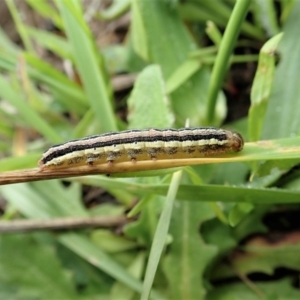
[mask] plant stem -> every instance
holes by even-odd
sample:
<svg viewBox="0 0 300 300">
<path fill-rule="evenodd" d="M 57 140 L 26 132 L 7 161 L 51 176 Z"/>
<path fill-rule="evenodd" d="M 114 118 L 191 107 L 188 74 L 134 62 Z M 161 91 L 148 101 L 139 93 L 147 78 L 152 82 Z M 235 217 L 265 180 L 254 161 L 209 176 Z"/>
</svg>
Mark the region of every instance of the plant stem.
<svg viewBox="0 0 300 300">
<path fill-rule="evenodd" d="M 224 33 L 220 46 L 219 52 L 217 56 L 215 64 L 213 68 L 209 87 L 208 94 L 208 102 L 207 123 L 209 124 L 213 123 L 215 111 L 217 96 L 223 82 L 227 69 L 229 63 L 229 59 L 241 28 L 242 24 L 244 20 L 252 0 L 237 0 L 227 26 Z"/>
</svg>

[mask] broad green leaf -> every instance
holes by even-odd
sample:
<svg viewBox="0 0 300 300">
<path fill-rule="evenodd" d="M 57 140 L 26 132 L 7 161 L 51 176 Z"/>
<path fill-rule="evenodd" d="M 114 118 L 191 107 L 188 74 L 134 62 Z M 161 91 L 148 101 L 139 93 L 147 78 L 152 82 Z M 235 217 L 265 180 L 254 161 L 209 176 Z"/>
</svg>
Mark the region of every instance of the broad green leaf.
<svg viewBox="0 0 300 300">
<path fill-rule="evenodd" d="M 129 115 L 128 113 L 129 128 L 144 128 L 155 127 L 160 128 L 171 127 L 174 118 L 170 110 L 168 99 L 166 95 L 164 81 L 159 66 L 147 66 L 140 74 L 135 83 L 134 88 L 128 101 Z"/>
<path fill-rule="evenodd" d="M 215 215 L 207 203 L 198 203 L 178 202 L 175 204 L 170 227 L 170 233 L 173 237 L 173 241 L 169 247 L 167 256 L 164 260 L 164 268 L 169 284 L 169 299 L 203 299 L 206 292 L 205 283 L 203 279 L 204 272 L 212 259 L 217 253 L 217 247 L 205 244 L 201 238 L 199 232 L 199 228 L 204 221 Z"/>
<path fill-rule="evenodd" d="M 268 229 L 264 222 L 263 218 L 273 206 L 273 204 L 266 205 L 264 204 L 257 204 L 254 208 L 251 213 L 246 216 L 236 227 L 232 228 L 233 230 L 233 234 L 236 240 L 239 241 L 249 236 L 250 235 L 260 233 L 265 233 L 269 230 Z"/>
<path fill-rule="evenodd" d="M 64 266 L 72 276 L 73 283 L 77 288 L 77 293 L 80 299 L 81 300 L 107 300 L 109 297 L 110 290 L 113 283 L 114 283 L 114 279 L 100 270 L 99 268 L 96 268 L 86 260 L 78 255 L 74 252 L 63 245 L 56 243 L 57 255 Z M 81 289 L 78 292 L 78 287 Z"/>
<path fill-rule="evenodd" d="M 195 45 L 190 36 L 187 30 L 181 21 L 176 11 L 163 1 L 158 0 L 148 1 L 143 1 L 133 0 L 133 12 L 132 29 L 133 39 L 139 39 L 142 37 L 145 41 L 142 43 L 134 43 L 134 46 L 137 53 L 143 53 L 142 57 L 151 63 L 156 63 L 161 66 L 163 75 L 165 79 L 167 78 L 175 71 L 179 64 L 184 63 L 190 50 L 195 50 Z M 140 32 L 139 27 L 143 28 L 143 32 Z"/>
<path fill-rule="evenodd" d="M 274 1 L 270 0 L 265 0 L 267 1 L 256 1 L 254 2 L 252 7 L 253 7 L 254 16 L 256 19 L 256 24 L 260 25 L 260 27 L 264 29 L 268 36 L 273 36 L 279 33 L 280 30 L 277 18 L 275 5 Z"/>
<path fill-rule="evenodd" d="M 235 237 L 233 228 L 227 224 L 214 217 L 212 215 L 210 219 L 204 221 L 201 225 L 201 229 L 200 231 L 203 239 L 207 245 L 206 246 L 210 245 L 215 247 L 215 251 L 217 250 L 219 257 L 227 254 L 231 250 L 238 245 L 238 238 Z M 218 272 L 213 272 L 212 276 L 213 276 Z M 223 202 L 222 205 L 224 210 L 225 210 Z M 215 280 L 215 277 L 211 278 Z M 208 205 L 207 208 L 208 210 Z"/>
<path fill-rule="evenodd" d="M 241 251 L 239 255 L 233 256 L 230 260 L 230 265 L 227 263 L 222 263 L 216 266 L 219 278 L 227 278 L 233 276 L 238 272 L 240 274 L 247 275 L 253 273 L 264 273 L 272 276 L 277 268 L 286 268 L 300 271 L 300 259 L 297 254 L 300 248 L 300 244 L 296 234 L 294 233 L 287 234 L 282 238 L 275 242 L 263 237 L 258 236 L 253 238 L 244 245 L 239 247 L 240 251 Z"/>
<path fill-rule="evenodd" d="M 269 102 L 264 122 L 263 133 L 263 138 L 279 138 L 299 135 L 300 131 L 300 108 L 299 110 L 300 86 L 299 82 L 300 74 L 300 50 L 300 40 L 295 38 L 298 33 L 298 29 L 300 25 L 300 2 L 296 1 L 293 9 L 283 28 L 284 34 L 279 45 L 278 50 L 280 54 L 280 61 L 275 73 L 272 93 Z"/>
<path fill-rule="evenodd" d="M 185 126 L 186 120 L 188 120 L 191 127 L 207 125 L 206 121 L 207 119 L 207 104 L 208 89 L 210 77 L 210 72 L 208 67 L 203 67 L 195 73 L 186 81 L 177 89 L 171 94 L 172 106 L 176 115 L 177 121 L 181 126 Z M 224 93 L 220 92 L 218 96 L 216 107 L 216 114 L 213 123 L 218 126 L 221 124 L 226 115 L 227 110 Z"/>
<path fill-rule="evenodd" d="M 0 294 L 7 293 L 6 299 L 45 299 L 45 295 L 51 295 L 51 299 L 77 299 L 75 289 L 72 285 L 70 276 L 62 268 L 58 260 L 54 249 L 45 243 L 38 242 L 31 235 L 9 235 L 0 237 L 0 290 Z"/>
<path fill-rule="evenodd" d="M 238 300 L 242 299 L 245 300 L 259 300 L 263 299 L 282 300 L 295 300 L 299 299 L 300 295 L 299 290 L 294 287 L 289 279 L 282 279 L 269 282 L 262 282 L 254 283 L 251 287 L 244 283 L 238 283 L 228 284 L 222 285 L 216 288 L 208 295 L 207 300 Z"/>
</svg>

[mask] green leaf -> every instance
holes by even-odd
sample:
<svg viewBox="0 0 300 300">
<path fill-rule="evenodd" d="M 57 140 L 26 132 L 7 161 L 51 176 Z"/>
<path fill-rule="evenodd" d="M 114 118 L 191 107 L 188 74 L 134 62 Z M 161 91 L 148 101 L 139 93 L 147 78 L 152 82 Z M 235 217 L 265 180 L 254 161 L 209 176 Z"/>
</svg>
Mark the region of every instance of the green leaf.
<svg viewBox="0 0 300 300">
<path fill-rule="evenodd" d="M 128 272 L 133 276 L 136 278 L 140 279 L 142 277 L 144 268 L 145 260 L 145 254 L 141 252 L 135 258 L 128 268 Z M 125 299 L 131 300 L 133 297 L 133 291 L 124 285 L 118 282 L 113 287 L 111 293 L 111 299 L 118 299 L 127 300 Z"/>
<path fill-rule="evenodd" d="M 230 265 L 228 262 L 219 264 L 220 265 L 215 266 L 219 279 L 235 276 L 235 274 L 247 275 L 253 273 L 264 273 L 272 276 L 277 268 L 284 268 L 296 270 L 300 271 L 300 259 L 297 254 L 300 248 L 300 242 L 297 233 L 291 233 L 281 237 L 277 237 L 277 241 L 271 241 L 271 239 L 261 236 L 255 237 L 250 240 L 244 245 L 239 247 L 240 253 L 230 257 Z"/>
<path fill-rule="evenodd" d="M 244 283 L 225 284 L 213 290 L 208 296 L 207 300 L 241 300 L 239 299 L 248 300 L 259 300 L 263 299 L 274 300 L 295 300 L 299 299 L 300 295 L 299 290 L 295 289 L 292 285 L 289 279 L 285 279 L 277 281 L 256 283 L 250 286 Z"/>
<path fill-rule="evenodd" d="M 168 78 L 177 68 L 182 63 L 185 61 L 190 50 L 195 50 L 195 45 L 190 35 L 175 10 L 164 1 L 157 0 L 147 1 L 142 1 L 134 0 L 132 3 L 133 11 L 132 28 L 133 40 L 137 40 L 134 43 L 135 51 L 140 54 L 143 58 L 151 63 L 158 63 L 161 67 L 164 78 Z M 141 43 L 140 39 L 143 39 Z"/>
<path fill-rule="evenodd" d="M 61 243 L 98 268 L 99 268 L 120 282 L 124 284 L 134 290 L 134 291 L 141 292 L 142 287 L 141 282 L 128 273 L 125 269 L 114 260 L 110 257 L 104 252 L 99 249 L 95 244 L 90 242 L 85 236 L 79 234 L 71 233 L 60 235 L 58 239 Z M 153 298 L 157 298 L 156 297 L 154 292 Z"/>
<path fill-rule="evenodd" d="M 111 20 L 115 19 L 119 17 L 127 11 L 130 7 L 131 1 L 129 0 L 114 0 L 112 4 L 106 9 L 104 10 L 102 10 L 96 15 L 100 18 L 106 20 Z"/>
<path fill-rule="evenodd" d="M 300 25 L 300 2 L 296 1 L 293 9 L 283 28 L 284 34 L 279 45 L 278 50 L 280 54 L 280 61 L 275 73 L 275 75 L 272 92 L 264 121 L 263 138 L 279 138 L 298 135 L 300 132 L 300 112 L 299 108 L 300 88 L 299 82 L 300 74 L 300 51 L 294 51 L 300 48 L 300 40 L 294 37 L 297 36 Z"/>
<path fill-rule="evenodd" d="M 173 175 L 164 206 L 158 223 L 155 232 L 151 248 L 147 265 L 141 298 L 141 300 L 146 300 L 149 298 L 152 286 L 157 269 L 166 241 L 171 219 L 172 212 L 178 188 L 182 175 L 182 171 L 178 171 Z"/>
<path fill-rule="evenodd" d="M 265 114 L 269 100 L 270 95 L 272 90 L 273 83 L 273 79 L 275 67 L 275 59 L 274 55 L 277 47 L 282 37 L 282 33 L 277 35 L 271 39 L 261 48 L 260 52 L 259 61 L 251 92 L 251 104 L 248 121 L 249 139 L 251 141 L 255 141 L 260 139 L 261 133 L 263 125 Z"/>
<path fill-rule="evenodd" d="M 204 66 L 195 73 L 177 89 L 171 94 L 172 104 L 173 109 L 176 115 L 177 120 L 181 126 L 185 126 L 186 120 L 189 120 L 190 127 L 201 126 L 206 125 L 207 115 L 207 106 L 208 88 L 210 77 L 210 72 L 209 68 Z M 225 97 L 221 91 L 218 95 L 216 107 L 216 114 L 214 119 L 213 124 L 219 125 L 225 117 L 227 112 Z"/>
<path fill-rule="evenodd" d="M 12 204 L 22 213 L 27 217 L 36 219 L 51 218 L 61 216 L 87 216 L 88 214 L 79 200 L 80 194 L 80 185 L 72 185 L 71 188 L 65 188 L 57 181 L 49 181 L 45 183 L 21 184 L 17 184 L 13 186 L 2 186 L 0 191 L 7 201 Z M 67 233 L 58 236 L 58 240 L 64 245 L 95 266 L 116 279 L 138 292 L 141 292 L 142 288 L 141 282 L 134 278 L 119 264 L 103 251 L 102 251 L 86 237 L 75 233 Z M 155 291 L 153 296 L 155 298 Z"/>
<path fill-rule="evenodd" d="M 192 2 L 185 2 L 180 5 L 179 8 L 180 13 L 185 20 L 189 20 L 205 23 L 209 21 L 212 21 L 219 26 L 225 27 L 232 12 L 232 7 L 236 1 L 230 1 L 233 2 L 229 4 L 222 1 L 215 1 L 197 0 Z M 245 19 L 241 27 L 243 34 L 255 39 L 262 40 L 264 39 L 264 34 L 260 27 L 254 25 Z"/>
<path fill-rule="evenodd" d="M 159 66 L 149 66 L 144 69 L 135 82 L 134 88 L 128 101 L 129 115 L 128 113 L 129 128 L 145 128 L 154 127 L 161 128 L 170 127 L 173 123 L 174 118 L 170 110 L 168 98 L 166 97 L 164 81 Z"/>
<path fill-rule="evenodd" d="M 198 186 L 186 184 L 181 184 L 178 191 L 177 199 L 185 201 L 201 202 L 220 201 L 229 203 L 230 202 L 241 202 L 262 204 L 289 203 L 300 203 L 299 192 L 297 191 L 290 191 L 277 188 L 254 188 L 218 185 L 202 185 Z M 149 194 L 153 194 L 165 196 L 168 190 L 168 185 L 158 184 L 141 184 L 113 179 L 108 180 L 101 176 L 88 177 L 88 176 L 83 179 L 80 179 L 80 182 L 96 186 L 100 186 L 105 189 L 114 187 L 116 189 L 120 189 L 140 196 L 144 196 Z"/>
<path fill-rule="evenodd" d="M 1 193 L 9 203 L 13 204 L 18 210 L 29 218 L 38 219 L 47 219 L 57 217 L 70 216 L 87 217 L 88 213 L 84 208 L 80 200 L 80 184 L 73 184 L 68 188 L 64 187 L 60 181 L 56 180 L 51 180 L 53 181 L 30 183 L 32 184 L 17 184 L 13 186 L 2 186 L 0 190 Z"/>
<path fill-rule="evenodd" d="M 40 1 L 32 0 L 26 0 L 31 7 L 36 11 L 47 19 L 51 19 L 51 20 L 57 27 L 62 28 L 63 24 L 62 23 L 61 17 L 58 13 L 56 9 L 54 9 L 52 5 L 46 0 L 38 0 Z"/>
<path fill-rule="evenodd" d="M 58 55 L 62 58 L 71 60 L 73 59 L 72 55 L 71 48 L 66 39 L 58 35 L 45 31 L 37 29 L 33 27 L 26 27 L 26 29 L 30 37 L 34 39 L 38 44 L 46 49 L 51 51 L 57 54 Z"/>
<path fill-rule="evenodd" d="M 254 17 L 256 18 L 257 22 L 266 32 L 268 36 L 273 36 L 279 33 L 280 29 L 279 28 L 278 20 L 276 12 L 277 10 L 275 6 L 275 3 L 271 0 L 268 0 L 264 1 L 255 1 L 253 4 Z"/>
<path fill-rule="evenodd" d="M 6 299 L 45 299 L 45 295 L 51 295 L 51 299 L 77 299 L 74 288 L 71 283 L 70 277 L 67 274 L 61 267 L 53 248 L 46 244 L 38 242 L 30 236 L 26 235 L 11 235 L 7 236 L 1 236 L 0 241 L 0 287 L 1 293 L 7 293 Z"/>
<path fill-rule="evenodd" d="M 12 170 L 29 168 L 30 167 L 37 166 L 37 163 L 41 156 L 41 154 L 31 153 L 32 154 L 27 154 L 20 157 L 11 157 L 0 159 L 0 172 L 2 172 Z"/>
<path fill-rule="evenodd" d="M 198 60 L 192 59 L 190 59 L 185 62 L 178 67 L 173 74 L 169 77 L 166 85 L 167 93 L 170 94 L 178 88 L 185 82 L 197 71 L 201 68 L 201 64 Z"/>
<path fill-rule="evenodd" d="M 197 203 L 177 202 L 174 207 L 174 211 L 172 217 L 172 221 L 170 225 L 170 230 L 173 240 L 168 250 L 168 254 L 164 261 L 164 269 L 168 279 L 169 285 L 169 299 L 203 299 L 206 292 L 204 278 L 204 271 L 211 262 L 212 258 L 217 254 L 217 247 L 205 244 L 201 238 L 199 231 L 199 227 L 201 223 L 215 215 L 207 203 Z"/>
<path fill-rule="evenodd" d="M 134 44 L 135 50 L 138 54 L 150 63 L 159 64 L 162 70 L 163 75 L 166 80 L 171 80 L 169 84 L 171 85 L 170 91 L 174 91 L 171 96 L 172 105 L 180 126 L 184 125 L 189 118 L 191 126 L 196 126 L 204 122 L 207 118 L 206 110 L 207 98 L 206 92 L 207 88 L 208 72 L 201 70 L 195 73 L 195 66 L 188 70 L 188 76 L 180 81 L 177 79 L 176 70 L 187 61 L 190 52 L 196 49 L 196 45 L 177 13 L 171 6 L 162 1 L 155 0 L 151 1 L 133 1 L 132 38 L 137 40 Z M 224 109 L 224 97 L 220 105 L 214 122 L 219 124 L 226 113 L 226 109 Z"/>
<path fill-rule="evenodd" d="M 64 24 L 74 57 L 77 68 L 91 106 L 100 126 L 102 132 L 117 131 L 117 126 L 113 111 L 107 79 L 107 75 L 104 71 L 103 60 L 99 53 L 96 51 L 96 47 L 90 31 L 84 19 L 79 3 L 68 1 L 56 1 L 62 16 Z"/>
<path fill-rule="evenodd" d="M 117 236 L 110 231 L 108 230 L 101 229 L 97 229 L 92 232 L 91 237 L 92 241 L 102 249 L 109 253 L 113 253 L 125 251 L 132 249 L 137 248 L 138 245 L 133 241 L 131 241 L 120 236 Z"/>
<path fill-rule="evenodd" d="M 7 35 L 6 32 L 5 33 L 1 27 L 0 30 L 0 43 L 1 47 L 0 50 L 1 54 L 11 54 L 16 55 L 18 51 L 18 49 L 17 45 L 12 42 Z"/>
<path fill-rule="evenodd" d="M 134 222 L 127 224 L 124 229 L 124 232 L 129 238 L 137 240 L 139 244 L 144 245 L 151 246 L 156 226 L 157 226 L 157 216 L 161 211 L 165 198 L 152 195 L 146 196 L 142 195 L 144 196 L 139 203 L 146 202 L 143 207 L 140 214 L 138 219 Z"/>
<path fill-rule="evenodd" d="M 249 203 L 239 203 L 230 211 L 229 218 L 229 222 L 231 226 L 235 226 L 241 221 L 244 219 L 245 215 L 249 214 L 253 209 L 254 208 L 253 204 Z"/>
<path fill-rule="evenodd" d="M 7 80 L 5 80 L 3 76 L 0 76 L 0 94 L 2 98 L 6 99 L 10 104 L 14 106 L 23 120 L 30 126 L 45 136 L 54 143 L 58 143 L 61 142 L 61 138 L 53 129 L 50 125 L 46 123 L 42 117 L 25 101 L 24 97 L 17 92 L 18 91 L 13 90 L 12 85 L 8 84 Z"/>
</svg>

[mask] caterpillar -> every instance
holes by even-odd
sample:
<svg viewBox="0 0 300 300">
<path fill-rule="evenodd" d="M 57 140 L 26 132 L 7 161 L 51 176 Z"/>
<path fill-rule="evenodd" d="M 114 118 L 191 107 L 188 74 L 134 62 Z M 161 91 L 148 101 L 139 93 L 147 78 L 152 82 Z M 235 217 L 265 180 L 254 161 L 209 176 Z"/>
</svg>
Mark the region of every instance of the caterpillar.
<svg viewBox="0 0 300 300">
<path fill-rule="evenodd" d="M 210 127 L 200 127 L 198 128 L 164 129 L 157 129 L 153 128 L 141 130 L 129 130 L 118 132 L 114 132 L 91 136 L 80 139 L 73 140 L 53 146 L 43 153 L 42 157 L 39 161 L 40 170 L 60 168 L 72 168 L 77 166 L 88 165 L 92 166 L 100 164 L 129 161 L 137 162 L 143 160 L 175 159 L 186 158 L 195 158 L 241 151 L 243 147 L 244 143 L 242 136 L 238 133 L 227 130 Z"/>
</svg>

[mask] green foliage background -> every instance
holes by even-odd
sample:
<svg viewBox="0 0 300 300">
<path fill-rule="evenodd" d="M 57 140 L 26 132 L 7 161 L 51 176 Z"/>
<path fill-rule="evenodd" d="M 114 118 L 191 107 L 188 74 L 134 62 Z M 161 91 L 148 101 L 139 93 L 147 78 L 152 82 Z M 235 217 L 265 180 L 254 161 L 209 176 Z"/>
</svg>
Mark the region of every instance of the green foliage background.
<svg viewBox="0 0 300 300">
<path fill-rule="evenodd" d="M 258 240 L 240 243 L 251 234 L 271 234 L 263 222 L 263 216 L 277 210 L 299 210 L 299 170 L 289 171 L 300 162 L 300 152 L 289 158 L 284 150 L 299 147 L 300 49 L 298 34 L 300 26 L 300 1 L 200 0 L 116 0 L 105 10 L 99 12 L 93 17 L 108 21 L 117 18 L 130 11 L 131 17 L 130 28 L 124 44 L 99 49 L 87 22 L 80 1 L 55 0 L 52 7 L 47 0 L 26 0 L 31 7 L 65 33 L 65 37 L 23 24 L 18 9 L 18 1 L 6 0 L 25 48 L 17 47 L 0 29 L 0 148 L 1 152 L 0 171 L 34 167 L 42 152 L 51 144 L 88 135 L 128 128 L 169 127 L 183 127 L 188 118 L 191 126 L 221 126 L 227 113 L 226 98 L 221 89 L 231 63 L 259 61 L 251 92 L 251 105 L 248 116 L 226 126 L 242 133 L 248 141 L 275 140 L 264 146 L 265 152 L 249 145 L 245 149 L 248 162 L 201 166 L 185 168 L 172 174 L 158 173 L 153 177 L 108 178 L 101 176 L 90 176 L 70 180 L 67 187 L 58 180 L 0 187 L 0 195 L 8 202 L 2 220 L 11 220 L 17 217 L 29 219 L 48 219 L 60 217 L 116 216 L 125 214 L 138 197 L 139 202 L 129 214 L 139 216 L 123 228 L 123 234 L 119 235 L 108 229 L 86 230 L 54 234 L 48 233 L 0 235 L 0 299 L 175 299 L 299 299 L 299 282 L 295 282 L 300 270 L 299 230 L 274 243 Z M 138 73 L 133 90 L 126 98 L 128 109 L 127 124 L 117 116 L 110 76 L 119 72 Z M 118 204 L 107 203 L 88 210 L 82 204 L 82 184 L 102 188 L 114 196 Z M 53 52 L 59 57 L 70 62 L 81 80 L 81 85 L 39 57 L 35 44 Z M 244 43 L 262 45 L 259 55 L 232 55 L 233 48 Z M 19 130 L 34 133 L 34 138 L 27 142 L 25 148 L 19 144 L 18 134 Z M 294 271 L 281 278 L 271 277 L 279 267 Z M 271 275 L 268 281 L 251 280 L 253 273 Z M 213 46 L 203 47 L 206 38 L 211 40 Z M 275 51 L 280 52 L 280 63 L 276 65 Z M 21 158 L 16 155 L 21 148 L 23 154 Z"/>
</svg>

